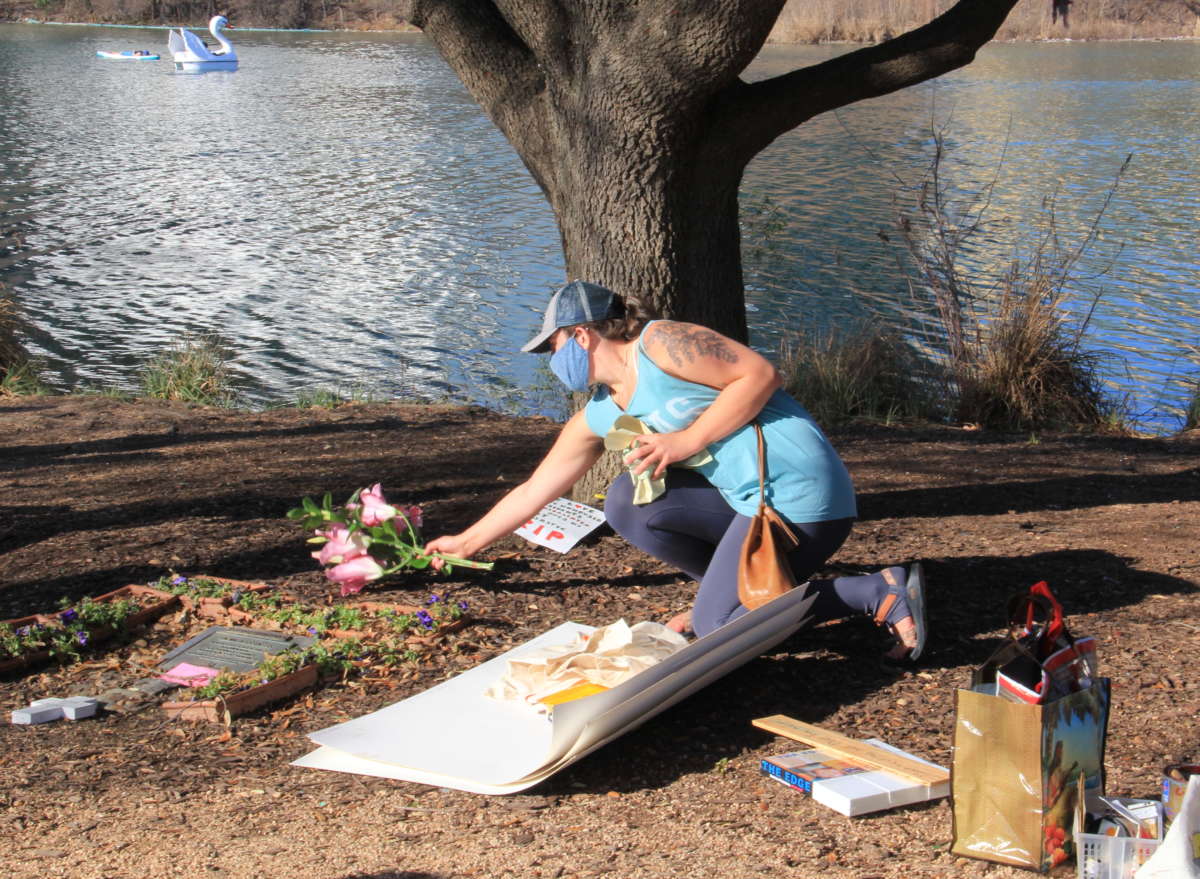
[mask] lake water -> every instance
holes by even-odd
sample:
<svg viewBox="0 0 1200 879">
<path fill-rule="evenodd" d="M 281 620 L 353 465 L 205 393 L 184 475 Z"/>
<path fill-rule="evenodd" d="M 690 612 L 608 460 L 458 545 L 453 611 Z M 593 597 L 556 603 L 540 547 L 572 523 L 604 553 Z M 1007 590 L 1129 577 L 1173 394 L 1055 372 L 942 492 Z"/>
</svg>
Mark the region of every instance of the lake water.
<svg viewBox="0 0 1200 879">
<path fill-rule="evenodd" d="M 556 402 L 538 358 L 514 353 L 540 322 L 540 308 L 564 273 L 554 217 L 514 153 L 421 35 L 234 31 L 241 67 L 236 73 L 176 74 L 169 62 L 104 62 L 95 50 L 166 49 L 165 30 L 0 24 L 0 275 L 32 320 L 28 341 L 56 383 L 134 386 L 138 363 L 184 334 L 217 333 L 230 344 L 251 398 L 263 403 L 334 385 L 482 402 L 517 411 L 542 411 Z M 1044 197 L 1056 195 L 1055 219 L 1065 245 L 1077 243 L 1095 218 L 1126 155 L 1134 155 L 1077 275 L 1079 300 L 1100 296 L 1086 345 L 1110 353 L 1105 372 L 1147 427 L 1171 430 L 1200 372 L 1200 222 L 1200 42 L 988 45 L 973 65 L 930 84 L 826 114 L 781 138 L 750 165 L 743 186 L 745 258 L 752 343 L 768 353 L 797 328 L 853 321 L 873 309 L 890 319 L 905 312 L 908 293 L 895 268 L 894 201 L 919 181 L 931 157 L 931 129 L 943 131 L 947 148 L 942 177 L 961 197 L 998 178 L 988 216 L 994 223 L 968 254 L 980 271 L 1029 250 Z M 846 47 L 768 47 L 747 74 L 757 79 L 847 51 Z"/>
</svg>

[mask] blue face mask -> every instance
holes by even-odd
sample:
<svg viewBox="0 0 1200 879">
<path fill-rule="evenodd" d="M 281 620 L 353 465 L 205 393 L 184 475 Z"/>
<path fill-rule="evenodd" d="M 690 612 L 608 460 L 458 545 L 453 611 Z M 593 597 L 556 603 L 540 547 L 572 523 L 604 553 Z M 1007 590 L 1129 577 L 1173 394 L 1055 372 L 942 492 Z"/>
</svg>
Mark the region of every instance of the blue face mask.
<svg viewBox="0 0 1200 879">
<path fill-rule="evenodd" d="M 586 350 L 582 348 L 572 335 L 551 357 L 549 363 L 551 369 L 564 385 L 572 391 L 583 392 L 588 389 L 589 358 Z"/>
</svg>

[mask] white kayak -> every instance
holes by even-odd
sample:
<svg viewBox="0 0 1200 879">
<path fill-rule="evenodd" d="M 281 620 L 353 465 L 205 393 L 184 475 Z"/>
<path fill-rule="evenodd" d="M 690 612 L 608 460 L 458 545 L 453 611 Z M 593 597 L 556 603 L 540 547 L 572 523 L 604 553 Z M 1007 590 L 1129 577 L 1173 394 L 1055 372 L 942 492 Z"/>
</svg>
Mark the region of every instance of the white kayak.
<svg viewBox="0 0 1200 879">
<path fill-rule="evenodd" d="M 96 50 L 96 56 L 108 60 L 160 60 L 160 55 L 141 50 L 130 50 L 119 52 L 111 52 Z"/>
</svg>

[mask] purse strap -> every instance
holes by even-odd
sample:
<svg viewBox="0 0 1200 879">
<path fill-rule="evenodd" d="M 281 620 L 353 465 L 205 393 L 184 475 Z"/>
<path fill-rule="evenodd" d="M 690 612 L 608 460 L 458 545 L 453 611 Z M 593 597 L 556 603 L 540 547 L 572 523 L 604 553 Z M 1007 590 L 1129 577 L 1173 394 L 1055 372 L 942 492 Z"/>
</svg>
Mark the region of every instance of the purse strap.
<svg viewBox="0 0 1200 879">
<path fill-rule="evenodd" d="M 762 428 L 760 423 L 757 420 L 753 422 L 757 436 L 757 450 L 760 493 L 760 509 L 766 505 L 765 496 L 765 442 Z"/>
<path fill-rule="evenodd" d="M 757 420 L 753 422 L 756 431 L 760 493 L 758 515 L 768 519 L 771 525 L 788 538 L 793 546 L 798 545 L 798 540 L 793 530 L 782 517 L 767 504 L 765 494 L 765 442 L 763 430 L 761 425 Z"/>
</svg>

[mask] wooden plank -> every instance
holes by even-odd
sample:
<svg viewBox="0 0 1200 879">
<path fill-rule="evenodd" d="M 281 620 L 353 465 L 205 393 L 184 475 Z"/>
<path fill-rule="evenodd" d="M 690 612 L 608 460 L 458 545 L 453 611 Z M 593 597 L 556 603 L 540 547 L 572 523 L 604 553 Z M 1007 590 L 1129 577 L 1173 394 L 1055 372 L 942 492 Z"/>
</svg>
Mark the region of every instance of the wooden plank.
<svg viewBox="0 0 1200 879">
<path fill-rule="evenodd" d="M 892 753 L 833 731 L 793 719 L 783 714 L 752 720 L 753 725 L 770 732 L 805 743 L 831 756 L 847 759 L 872 769 L 880 769 L 922 784 L 932 785 L 949 781 L 949 771 L 945 768 L 929 765 L 917 760 Z"/>
</svg>

